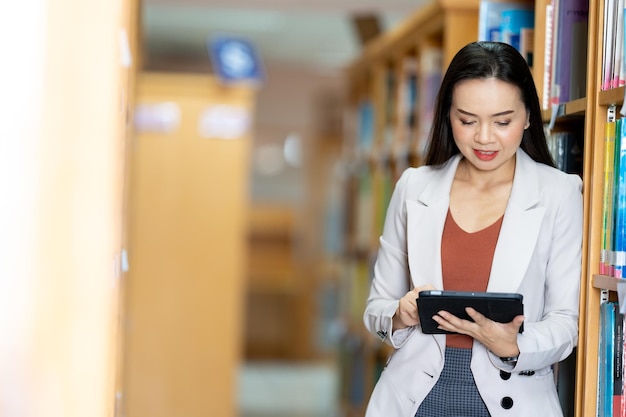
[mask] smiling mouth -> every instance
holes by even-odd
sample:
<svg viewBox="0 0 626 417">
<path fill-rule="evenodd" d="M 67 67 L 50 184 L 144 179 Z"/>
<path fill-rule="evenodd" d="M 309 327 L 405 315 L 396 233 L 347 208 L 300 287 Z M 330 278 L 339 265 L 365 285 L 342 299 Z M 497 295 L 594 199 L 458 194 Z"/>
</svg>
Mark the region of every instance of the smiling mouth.
<svg viewBox="0 0 626 417">
<path fill-rule="evenodd" d="M 475 149 L 474 152 L 477 157 L 482 160 L 490 160 L 496 157 L 498 153 L 497 151 L 486 151 Z"/>
</svg>

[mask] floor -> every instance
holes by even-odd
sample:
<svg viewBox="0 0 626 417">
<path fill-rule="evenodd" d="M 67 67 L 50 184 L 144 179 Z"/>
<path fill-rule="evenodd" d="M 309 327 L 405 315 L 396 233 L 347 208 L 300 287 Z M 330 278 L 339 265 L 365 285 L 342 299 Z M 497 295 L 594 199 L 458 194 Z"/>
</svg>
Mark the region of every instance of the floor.
<svg viewBox="0 0 626 417">
<path fill-rule="evenodd" d="M 269 363 L 247 363 L 241 369 L 239 379 L 239 403 L 240 417 L 339 417 L 338 395 L 339 389 L 339 383 L 336 369 L 328 365 Z"/>
</svg>

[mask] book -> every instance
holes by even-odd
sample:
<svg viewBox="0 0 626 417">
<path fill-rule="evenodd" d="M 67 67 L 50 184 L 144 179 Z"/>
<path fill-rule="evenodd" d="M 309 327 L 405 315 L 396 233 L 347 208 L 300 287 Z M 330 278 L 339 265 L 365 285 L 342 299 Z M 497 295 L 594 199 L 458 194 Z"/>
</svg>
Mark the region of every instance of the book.
<svg viewBox="0 0 626 417">
<path fill-rule="evenodd" d="M 552 60 L 553 38 L 553 22 L 554 18 L 553 9 L 553 3 L 546 4 L 546 18 L 545 23 L 546 27 L 545 31 L 544 50 L 543 86 L 542 97 L 542 109 L 550 109 L 551 85 Z"/>
<path fill-rule="evenodd" d="M 501 16 L 501 26 L 500 30 L 501 36 L 501 41 L 515 47 L 521 54 L 520 42 L 522 30 L 528 28 L 534 28 L 534 10 L 526 8 L 514 8 L 502 11 Z"/>
<path fill-rule="evenodd" d="M 614 187 L 615 192 L 614 207 L 615 218 L 613 230 L 614 236 L 614 249 L 615 255 L 614 272 L 613 276 L 617 278 L 623 278 L 626 271 L 626 123 L 623 123 L 623 119 L 616 120 L 616 148 L 614 157 L 617 163 L 613 166 L 618 168 L 614 171 L 615 182 Z M 618 149 L 617 144 L 620 144 Z"/>
<path fill-rule="evenodd" d="M 512 1 L 497 1 L 481 0 L 479 7 L 479 18 L 478 41 L 504 41 L 504 36 L 511 36 L 509 35 L 503 35 L 502 30 L 503 17 L 502 16 L 503 12 L 513 10 L 532 11 L 533 7 L 527 3 Z M 524 27 L 533 27 L 531 26 Z"/>
<path fill-rule="evenodd" d="M 619 311 L 619 305 L 615 303 L 613 315 L 615 315 L 614 322 L 613 364 L 613 372 L 612 377 L 613 381 L 612 402 L 612 412 L 614 417 L 622 417 L 622 398 L 624 394 L 623 364 L 624 344 L 624 335 L 623 331 L 624 323 L 624 316 Z"/>
<path fill-rule="evenodd" d="M 361 154 L 368 154 L 371 149 L 372 149 L 374 136 L 374 107 L 371 101 L 365 100 L 359 103 L 358 107 L 357 132 L 357 147 Z"/>
<path fill-rule="evenodd" d="M 533 69 L 534 40 L 534 28 L 522 28 L 520 31 L 520 41 L 519 50 L 521 54 L 527 62 L 530 68 Z"/>
<path fill-rule="evenodd" d="M 606 378 L 604 362 L 605 362 L 605 355 L 604 357 L 606 334 L 604 323 L 606 320 L 606 310 L 605 306 L 606 302 L 600 304 L 599 321 L 598 353 L 597 372 L 596 403 L 596 416 L 599 416 L 604 407 L 602 394 Z"/>
<path fill-rule="evenodd" d="M 584 96 L 586 89 L 586 65 L 589 4 L 588 0 L 557 0 L 555 3 L 553 29 L 553 41 L 551 76 L 551 97 L 550 104 L 554 105 L 567 102 Z"/>
<path fill-rule="evenodd" d="M 626 0 L 620 0 L 619 12 L 621 12 L 621 16 L 619 21 L 618 28 L 619 32 L 616 34 L 622 38 L 622 46 L 619 50 L 618 57 L 620 63 L 619 78 L 619 86 L 626 85 L 626 54 L 623 52 L 626 48 L 626 25 L 624 22 L 624 16 L 626 16 Z"/>
<path fill-rule="evenodd" d="M 617 88 L 625 84 L 623 63 L 624 41 L 624 36 L 622 35 L 624 32 L 624 0 L 616 0 L 616 8 L 614 12 L 615 16 L 615 24 L 614 22 L 615 30 L 615 42 L 612 73 L 611 88 Z"/>
<path fill-rule="evenodd" d="M 427 47 L 420 50 L 419 63 L 419 105 L 418 103 L 419 112 L 417 140 L 417 153 L 421 156 L 424 154 L 433 119 L 436 99 L 443 76 L 443 50 L 438 47 Z"/>
<path fill-rule="evenodd" d="M 600 328 L 599 355 L 598 392 L 598 400 L 597 415 L 605 417 L 612 417 L 613 413 L 613 387 L 614 383 L 613 378 L 614 358 L 613 354 L 615 339 L 614 335 L 615 323 L 615 302 L 606 301 L 600 305 Z"/>
<path fill-rule="evenodd" d="M 384 120 L 382 120 L 382 129 L 383 135 L 381 139 L 382 141 L 380 148 L 386 153 L 390 153 L 395 135 L 395 117 L 398 110 L 397 106 L 398 102 L 398 83 L 399 81 L 396 73 L 393 68 L 387 68 L 385 72 L 385 82 L 384 91 L 385 103 Z M 375 136 L 375 142 L 377 139 Z"/>
<path fill-rule="evenodd" d="M 606 90 L 611 89 L 614 63 L 615 38 L 617 26 L 616 17 L 616 10 L 617 0 L 605 0 L 604 5 L 604 19 L 602 65 L 602 84 L 601 89 Z"/>
<path fill-rule="evenodd" d="M 620 119 L 615 120 L 615 130 L 613 166 L 613 175 L 612 180 L 613 182 L 611 199 L 612 209 L 612 217 L 610 225 L 609 258 L 608 257 L 609 267 L 609 276 L 615 276 L 616 252 L 616 239 L 617 221 L 618 223 L 617 215 L 618 195 L 619 197 L 618 181 L 619 177 L 620 161 L 619 155 L 621 146 L 620 125 Z"/>
<path fill-rule="evenodd" d="M 616 124 L 613 120 L 605 124 L 604 141 L 604 161 L 603 198 L 601 240 L 601 249 L 599 270 L 600 274 L 609 275 L 610 273 L 609 263 L 611 247 L 611 242 L 613 215 L 613 193 L 614 175 L 613 170 L 614 166 L 615 134 Z"/>
<path fill-rule="evenodd" d="M 395 137 L 392 149 L 392 157 L 397 160 L 400 159 L 406 159 L 413 146 L 417 112 L 417 61 L 413 56 L 402 60 L 400 64 L 398 80 L 398 95 L 397 114 L 395 122 Z"/>
<path fill-rule="evenodd" d="M 355 245 L 358 250 L 367 250 L 369 247 L 374 225 L 373 224 L 374 217 L 373 188 L 373 176 L 368 166 L 362 166 L 357 174 L 358 180 L 355 212 L 355 233 L 354 240 Z"/>
<path fill-rule="evenodd" d="M 576 174 L 582 177 L 583 161 L 584 134 L 582 129 L 570 129 L 572 130 L 552 131 L 547 137 L 548 147 L 557 168 L 565 172 L 572 174 Z"/>
</svg>

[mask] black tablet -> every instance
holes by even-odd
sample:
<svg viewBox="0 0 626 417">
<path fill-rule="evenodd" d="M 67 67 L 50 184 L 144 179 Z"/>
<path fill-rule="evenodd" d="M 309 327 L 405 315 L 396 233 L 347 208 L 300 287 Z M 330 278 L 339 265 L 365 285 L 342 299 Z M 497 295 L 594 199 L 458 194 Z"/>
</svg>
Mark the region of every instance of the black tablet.
<svg viewBox="0 0 626 417">
<path fill-rule="evenodd" d="M 464 309 L 469 306 L 494 321 L 505 323 L 511 322 L 515 316 L 523 314 L 523 295 L 516 293 L 476 292 L 467 292 L 432 290 L 419 292 L 419 297 L 417 301 L 418 312 L 423 333 L 431 334 L 444 333 L 452 333 L 438 328 L 438 323 L 431 318 L 440 311 L 446 311 L 462 319 L 472 320 Z M 520 328 L 520 334 L 523 330 L 523 324 Z"/>
</svg>

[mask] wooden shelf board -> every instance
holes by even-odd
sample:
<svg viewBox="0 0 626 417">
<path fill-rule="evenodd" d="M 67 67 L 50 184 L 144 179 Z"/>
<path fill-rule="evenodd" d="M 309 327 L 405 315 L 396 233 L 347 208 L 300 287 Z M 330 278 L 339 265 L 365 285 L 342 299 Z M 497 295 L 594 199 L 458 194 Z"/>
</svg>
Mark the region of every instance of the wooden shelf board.
<svg viewBox="0 0 626 417">
<path fill-rule="evenodd" d="M 563 104 L 563 113 L 557 117 L 557 121 L 567 118 L 578 117 L 582 117 L 585 115 L 587 103 L 587 98 L 580 98 Z M 547 123 L 551 120 L 552 113 L 552 109 L 545 109 L 542 112 L 542 116 L 543 120 Z"/>
<path fill-rule="evenodd" d="M 592 284 L 594 288 L 603 289 L 607 289 L 613 291 L 617 291 L 617 282 L 621 282 L 626 280 L 622 278 L 617 278 L 605 275 L 594 274 L 592 278 Z"/>
<path fill-rule="evenodd" d="M 616 88 L 610 90 L 600 91 L 598 93 L 598 105 L 605 106 L 623 104 L 625 91 L 625 87 L 624 86 Z"/>
</svg>

